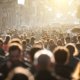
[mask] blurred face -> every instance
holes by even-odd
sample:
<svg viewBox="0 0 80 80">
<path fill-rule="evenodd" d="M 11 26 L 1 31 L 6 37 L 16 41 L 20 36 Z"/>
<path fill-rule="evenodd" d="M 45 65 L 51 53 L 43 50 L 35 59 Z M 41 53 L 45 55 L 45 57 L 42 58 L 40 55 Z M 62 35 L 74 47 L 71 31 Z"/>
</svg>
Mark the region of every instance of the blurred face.
<svg viewBox="0 0 80 80">
<path fill-rule="evenodd" d="M 54 41 L 50 41 L 49 44 L 52 45 L 54 44 Z"/>
<path fill-rule="evenodd" d="M 26 45 L 28 44 L 24 43 L 22 45 L 24 50 L 25 49 L 26 49 L 27 46 Z"/>
<path fill-rule="evenodd" d="M 11 56 L 10 54 L 10 57 L 12 61 L 16 61 L 20 60 L 21 55 L 20 51 L 16 49 L 16 50 L 10 52 Z"/>
<path fill-rule="evenodd" d="M 62 42 L 60 40 L 59 42 L 58 40 L 57 45 L 62 46 Z"/>
<path fill-rule="evenodd" d="M 66 42 L 69 43 L 70 43 L 70 39 L 66 39 Z"/>
</svg>

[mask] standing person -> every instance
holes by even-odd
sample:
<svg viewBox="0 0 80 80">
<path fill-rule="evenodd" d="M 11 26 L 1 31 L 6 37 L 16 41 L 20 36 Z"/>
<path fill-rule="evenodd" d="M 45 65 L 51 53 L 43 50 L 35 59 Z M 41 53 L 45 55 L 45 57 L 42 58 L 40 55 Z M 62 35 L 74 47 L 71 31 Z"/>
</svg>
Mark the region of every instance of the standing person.
<svg viewBox="0 0 80 80">
<path fill-rule="evenodd" d="M 73 43 L 68 43 L 66 46 L 66 47 L 69 51 L 70 55 L 69 65 L 73 68 L 73 71 L 75 69 L 79 61 L 76 56 L 78 53 L 78 51 L 76 47 Z"/>
<path fill-rule="evenodd" d="M 5 56 L 5 53 L 3 49 L 3 41 L 1 37 L 0 40 L 0 56 Z"/>
<path fill-rule="evenodd" d="M 8 51 L 8 44 L 10 40 L 10 36 L 8 35 L 7 35 L 4 42 L 3 46 L 3 50 L 5 51 L 6 54 Z"/>
<path fill-rule="evenodd" d="M 0 71 L 2 73 L 2 77 L 1 75 L 0 80 L 4 80 L 7 76 L 10 71 L 14 68 L 20 66 L 25 67 L 29 67 L 24 63 L 22 50 L 23 50 L 21 45 L 17 43 L 11 43 L 9 46 L 9 52 L 8 50 L 9 54 L 9 58 L 1 68 Z"/>
<path fill-rule="evenodd" d="M 30 43 L 31 45 L 32 47 L 35 41 L 35 37 L 32 36 L 31 39 Z"/>
<path fill-rule="evenodd" d="M 72 76 L 71 76 L 73 72 L 73 71 L 72 67 L 68 65 L 70 56 L 68 49 L 64 47 L 57 47 L 53 52 L 53 53 L 55 60 L 55 69 L 54 70 L 57 76 L 58 79 L 59 77 L 59 80 L 71 80 L 72 78 Z"/>
</svg>

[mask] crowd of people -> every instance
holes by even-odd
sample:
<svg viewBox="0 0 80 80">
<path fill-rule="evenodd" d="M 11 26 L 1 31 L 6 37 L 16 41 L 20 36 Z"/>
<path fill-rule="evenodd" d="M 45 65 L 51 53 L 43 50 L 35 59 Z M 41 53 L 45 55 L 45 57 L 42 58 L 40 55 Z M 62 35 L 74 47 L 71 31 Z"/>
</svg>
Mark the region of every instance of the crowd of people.
<svg viewBox="0 0 80 80">
<path fill-rule="evenodd" d="M 13 34 L 2 36 L 0 36 L 0 80 L 80 80 L 80 34 L 74 36 L 70 36 L 68 33 L 67 35 L 59 34 L 57 36 L 56 32 L 53 32 L 51 36 L 48 33 L 50 32 L 43 31 L 42 34 L 37 37 L 35 36 L 39 33 L 36 34 L 32 33 L 31 36 L 24 34 L 23 36 L 21 33 L 19 34 L 18 35 L 16 30 Z"/>
</svg>

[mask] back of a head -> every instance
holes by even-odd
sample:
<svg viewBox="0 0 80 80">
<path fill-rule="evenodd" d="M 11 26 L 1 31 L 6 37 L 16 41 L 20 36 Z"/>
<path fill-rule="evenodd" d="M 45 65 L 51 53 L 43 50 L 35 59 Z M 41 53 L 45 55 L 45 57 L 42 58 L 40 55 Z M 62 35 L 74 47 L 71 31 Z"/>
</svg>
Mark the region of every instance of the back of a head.
<svg viewBox="0 0 80 80">
<path fill-rule="evenodd" d="M 9 41 L 11 37 L 8 35 L 7 35 L 5 39 L 5 42 L 3 42 L 7 44 Z"/>
<path fill-rule="evenodd" d="M 54 61 L 53 53 L 50 51 L 46 49 L 43 49 L 35 53 L 35 55 L 34 55 L 34 61 L 38 60 L 39 58 L 42 58 L 43 56 L 45 56 L 50 58 L 51 63 L 54 63 L 55 61 Z M 41 55 L 42 55 L 42 56 Z M 40 56 L 41 56 L 41 57 Z"/>
<path fill-rule="evenodd" d="M 22 40 L 22 44 L 26 44 L 27 43 L 26 40 Z"/>
<path fill-rule="evenodd" d="M 26 40 L 22 40 L 22 45 L 23 49 L 26 49 L 27 45 L 27 44 Z"/>
<path fill-rule="evenodd" d="M 17 38 L 14 38 L 10 40 L 9 43 L 9 44 L 13 43 L 17 43 L 21 45 L 22 44 L 21 40 Z"/>
<path fill-rule="evenodd" d="M 77 41 L 77 36 L 73 36 L 72 39 L 72 43 L 77 43 L 78 39 Z"/>
<path fill-rule="evenodd" d="M 30 39 L 28 37 L 26 40 L 27 43 L 30 43 Z"/>
<path fill-rule="evenodd" d="M 78 43 L 77 42 L 76 47 L 80 52 L 80 43 Z"/>
<path fill-rule="evenodd" d="M 80 35 L 77 36 L 79 37 L 77 37 L 79 42 L 80 42 Z"/>
<path fill-rule="evenodd" d="M 69 59 L 69 54 L 68 50 L 64 47 L 57 47 L 53 52 L 53 53 L 55 59 L 55 63 L 58 64 L 63 64 L 63 65 L 68 63 Z"/>
<path fill-rule="evenodd" d="M 9 73 L 6 79 L 4 80 L 34 80 L 34 76 L 32 74 L 27 68 L 21 67 L 17 67 L 15 68 L 11 71 Z"/>
<path fill-rule="evenodd" d="M 31 42 L 35 41 L 35 37 L 33 35 L 31 38 Z"/>
<path fill-rule="evenodd" d="M 23 74 L 19 73 L 17 74 L 15 74 L 12 79 L 13 80 L 29 80 L 28 77 Z"/>
<path fill-rule="evenodd" d="M 43 54 L 39 56 L 38 60 L 38 64 L 41 69 L 48 69 L 49 64 L 51 63 L 50 58 L 48 55 L 44 54 Z"/>
<path fill-rule="evenodd" d="M 66 46 L 66 47 L 69 51 L 71 56 L 79 54 L 78 53 L 78 51 L 76 47 L 73 43 L 68 43 Z"/>
<path fill-rule="evenodd" d="M 37 51 L 41 50 L 41 48 L 33 47 L 35 48 L 31 48 L 31 50 L 29 52 L 30 57 L 33 62 L 34 60 L 34 56 Z"/>
</svg>

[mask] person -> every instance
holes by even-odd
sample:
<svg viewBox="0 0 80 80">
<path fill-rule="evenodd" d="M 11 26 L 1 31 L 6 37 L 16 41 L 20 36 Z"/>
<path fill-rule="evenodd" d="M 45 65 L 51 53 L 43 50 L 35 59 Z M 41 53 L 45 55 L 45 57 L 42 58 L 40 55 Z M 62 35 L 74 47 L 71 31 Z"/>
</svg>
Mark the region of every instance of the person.
<svg viewBox="0 0 80 80">
<path fill-rule="evenodd" d="M 8 44 L 10 40 L 11 37 L 8 35 L 7 35 L 4 42 L 3 47 L 3 49 L 7 55 L 8 49 Z"/>
<path fill-rule="evenodd" d="M 3 49 L 3 41 L 1 37 L 0 40 L 0 56 L 5 56 L 5 51 Z"/>
<path fill-rule="evenodd" d="M 77 40 L 78 38 L 78 43 L 80 43 L 80 35 L 78 35 Z"/>
<path fill-rule="evenodd" d="M 80 43 L 78 43 L 77 42 L 76 47 L 78 50 L 78 55 L 76 56 L 77 58 L 77 60 L 78 58 L 80 62 Z"/>
<path fill-rule="evenodd" d="M 27 49 L 28 50 L 30 50 L 32 46 L 30 44 L 30 39 L 28 37 L 26 40 L 27 45 L 26 43 Z"/>
<path fill-rule="evenodd" d="M 27 45 L 26 40 L 22 40 L 22 42 L 23 52 L 24 58 L 27 52 Z"/>
<path fill-rule="evenodd" d="M 66 44 L 71 42 L 71 40 L 69 36 L 65 38 Z"/>
<path fill-rule="evenodd" d="M 72 73 L 73 80 L 80 80 L 80 62 L 79 62 L 73 74 Z"/>
<path fill-rule="evenodd" d="M 54 71 L 56 75 L 57 79 L 62 80 L 67 80 L 65 79 L 70 80 L 73 78 L 71 77 L 72 71 L 72 67 L 68 65 L 69 61 L 70 54 L 69 53 L 68 49 L 64 47 L 59 46 L 59 47 L 56 48 L 53 52 L 54 57 L 55 61 L 55 67 Z"/>
<path fill-rule="evenodd" d="M 35 41 L 35 37 L 33 36 L 32 35 L 30 42 L 30 43 L 32 47 Z"/>
<path fill-rule="evenodd" d="M 54 50 L 52 49 L 55 49 L 57 45 L 56 45 L 52 39 L 50 39 L 49 42 L 49 50 L 52 51 Z"/>
<path fill-rule="evenodd" d="M 77 37 L 78 36 L 73 36 L 71 40 L 72 40 L 72 43 L 76 44 L 78 42 Z"/>
<path fill-rule="evenodd" d="M 34 77 L 28 69 L 23 67 L 17 67 L 15 68 L 11 71 L 9 73 L 6 79 L 4 80 L 34 80 Z"/>
<path fill-rule="evenodd" d="M 35 80 L 58 80 L 54 77 L 56 76 L 53 76 L 52 71 L 52 64 L 54 61 L 53 62 L 53 57 L 51 52 L 47 50 L 41 50 L 37 52 L 34 57 L 35 58 L 34 63 L 36 64 L 34 64 L 36 67 L 37 73 L 36 71 Z M 48 53 L 48 54 L 47 55 L 47 53 Z"/>
<path fill-rule="evenodd" d="M 73 68 L 73 71 L 75 69 L 79 61 L 76 57 L 76 56 L 78 53 L 78 51 L 76 47 L 73 43 L 68 43 L 66 46 L 66 47 L 69 51 L 70 55 L 69 65 Z"/>
<path fill-rule="evenodd" d="M 58 39 L 57 42 L 57 46 L 63 46 L 63 44 L 61 40 L 62 39 Z"/>
<path fill-rule="evenodd" d="M 14 68 L 18 66 L 29 67 L 28 65 L 24 64 L 24 62 L 22 50 L 22 46 L 20 44 L 16 43 L 11 43 L 9 46 L 9 52 L 8 50 L 9 54 L 8 59 L 5 63 L 1 68 L 0 71 L 2 73 L 2 77 L 1 75 L 0 80 L 4 80 L 7 76 L 8 73 Z"/>
<path fill-rule="evenodd" d="M 32 65 L 30 70 L 33 75 L 35 75 L 36 71 L 34 64 L 34 57 L 35 53 L 39 51 L 40 50 L 42 49 L 37 47 L 32 47 L 34 48 L 31 48 L 28 54 L 29 54 L 29 60 L 31 64 Z"/>
<path fill-rule="evenodd" d="M 9 44 L 13 43 L 17 43 L 21 45 L 22 45 L 22 41 L 18 38 L 14 38 L 10 40 L 9 43 Z"/>
</svg>

